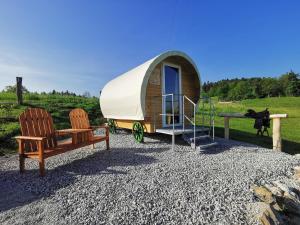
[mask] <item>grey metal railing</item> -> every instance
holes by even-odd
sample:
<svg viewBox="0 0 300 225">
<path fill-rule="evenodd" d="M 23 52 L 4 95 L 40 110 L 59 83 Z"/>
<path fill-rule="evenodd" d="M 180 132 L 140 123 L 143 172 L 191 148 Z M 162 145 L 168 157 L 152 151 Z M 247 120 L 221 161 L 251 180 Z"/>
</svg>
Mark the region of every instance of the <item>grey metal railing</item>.
<svg viewBox="0 0 300 225">
<path fill-rule="evenodd" d="M 162 94 L 162 101 L 164 106 L 165 104 L 163 103 L 167 100 L 164 99 L 169 96 L 171 96 L 172 100 L 172 114 L 168 113 L 161 113 L 160 116 L 171 116 L 172 118 L 172 132 L 173 130 L 172 139 L 172 150 L 174 150 L 175 142 L 175 120 L 174 116 L 175 118 L 174 109 L 174 95 L 173 93 L 171 94 Z M 162 120 L 163 122 L 163 119 Z"/>
<path fill-rule="evenodd" d="M 196 148 L 196 105 L 192 100 L 187 97 L 188 96 L 183 95 L 182 98 L 183 103 L 182 107 L 183 121 L 183 135 L 185 131 L 185 119 L 187 119 L 193 126 L 193 134 L 194 138 L 193 140 L 194 144 L 194 148 Z M 189 118 L 185 113 L 185 99 L 188 100 L 189 103 L 193 105 L 193 119 Z"/>
<path fill-rule="evenodd" d="M 163 94 L 159 96 L 153 96 L 152 101 L 152 107 L 154 107 L 152 111 L 154 119 L 154 129 L 156 130 L 157 115 L 162 117 L 167 116 L 172 117 L 172 149 L 174 149 L 175 143 L 175 116 L 179 116 L 180 119 L 182 119 L 182 124 L 183 134 L 185 134 L 185 125 L 186 127 L 185 120 L 187 120 L 193 127 L 193 145 L 196 149 L 196 142 L 197 120 L 197 116 L 198 114 L 200 124 L 197 124 L 204 129 L 200 129 L 203 131 L 208 128 L 206 124 L 205 126 L 205 121 L 208 121 L 204 118 L 209 116 L 209 135 L 214 139 L 215 135 L 214 126 L 214 118 L 215 110 L 214 105 L 211 98 L 201 97 L 197 103 L 198 104 L 194 103 L 191 99 L 184 95 L 171 93 L 169 94 Z M 171 113 L 166 113 L 164 109 L 160 108 L 161 104 L 157 105 L 157 102 L 154 103 L 155 99 L 161 99 L 164 106 L 162 107 L 166 107 L 166 102 L 171 102 L 171 106 L 172 108 Z M 179 105 L 182 105 L 181 110 L 179 110 L 179 113 L 175 114 L 174 102 L 179 100 Z M 186 112 L 185 106 L 188 102 L 192 106 L 192 110 L 187 110 L 190 112 Z M 205 103 L 209 103 L 209 108 L 205 107 Z M 165 98 L 171 98 L 171 101 Z M 165 121 L 164 117 L 161 122 Z M 178 99 L 175 100 L 175 95 Z"/>
</svg>

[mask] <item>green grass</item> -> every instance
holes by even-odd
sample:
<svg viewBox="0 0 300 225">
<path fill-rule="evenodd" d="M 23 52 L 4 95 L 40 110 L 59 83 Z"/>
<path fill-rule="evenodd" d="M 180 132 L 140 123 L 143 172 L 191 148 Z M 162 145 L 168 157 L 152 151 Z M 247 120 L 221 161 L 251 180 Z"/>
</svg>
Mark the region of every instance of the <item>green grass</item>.
<svg viewBox="0 0 300 225">
<path fill-rule="evenodd" d="M 1 108 L 1 102 L 15 102 L 16 98 L 14 93 L 0 93 L 0 152 L 15 152 L 17 147 L 15 142 L 12 137 L 19 134 L 19 130 L 18 115 L 28 107 L 39 107 L 44 108 L 52 114 L 56 128 L 61 129 L 70 127 L 68 114 L 71 109 L 79 107 L 85 109 L 88 113 L 92 124 L 98 124 L 103 122 L 98 98 L 88 98 L 69 96 L 41 94 L 26 94 L 24 97 L 25 104 L 21 106 L 14 104 L 9 104 L 9 110 L 4 107 Z M 288 119 L 282 119 L 282 128 L 283 150 L 291 154 L 300 153 L 300 97 L 284 97 L 278 98 L 253 99 L 230 103 L 215 103 L 217 114 L 221 112 L 235 112 L 246 113 L 247 109 L 251 108 L 257 111 L 263 111 L 267 106 L 272 114 L 281 113 L 288 113 Z M 256 136 L 256 131 L 253 127 L 254 119 L 230 119 L 230 138 L 236 140 L 252 143 L 268 148 L 272 148 L 272 127 L 269 129 L 270 137 L 264 137 Z M 225 120 L 221 117 L 216 117 L 215 122 L 217 136 L 223 137 L 224 133 L 224 129 L 223 124 Z"/>
<path fill-rule="evenodd" d="M 277 97 L 275 98 L 253 99 L 244 100 L 239 102 L 227 103 L 221 103 L 219 102 L 215 104 L 217 114 L 221 112 L 233 112 L 246 113 L 249 108 L 253 109 L 256 111 L 261 111 L 268 107 L 271 114 L 284 113 L 288 113 L 288 119 L 281 119 L 281 131 L 283 142 L 283 150 L 288 153 L 293 154 L 300 153 L 300 97 L 283 97 L 279 98 Z M 270 137 L 264 137 L 256 136 L 256 131 L 253 127 L 254 121 L 253 119 L 240 119 L 234 118 L 230 120 L 230 138 L 236 140 L 247 142 L 259 145 L 268 148 L 272 148 L 272 121 L 271 124 L 271 128 L 269 129 Z M 220 117 L 216 117 L 215 121 L 216 129 L 216 135 L 222 137 L 223 137 L 224 133 L 224 118 Z"/>
<path fill-rule="evenodd" d="M 55 127 L 57 129 L 62 129 L 70 127 L 69 117 L 69 113 L 71 109 L 76 108 L 83 108 L 88 112 L 90 120 L 92 125 L 96 125 L 102 123 L 103 121 L 98 98 L 87 98 L 76 96 L 61 95 L 57 94 L 53 95 L 45 94 L 38 94 L 32 93 L 24 95 L 24 104 L 20 106 L 15 104 L 16 100 L 16 95 L 13 93 L 8 93 L 0 92 L 0 155 L 8 153 L 16 152 L 17 145 L 13 137 L 20 133 L 20 129 L 18 121 L 19 116 L 26 108 L 31 107 L 36 107 L 43 108 L 50 112 L 53 118 Z"/>
</svg>

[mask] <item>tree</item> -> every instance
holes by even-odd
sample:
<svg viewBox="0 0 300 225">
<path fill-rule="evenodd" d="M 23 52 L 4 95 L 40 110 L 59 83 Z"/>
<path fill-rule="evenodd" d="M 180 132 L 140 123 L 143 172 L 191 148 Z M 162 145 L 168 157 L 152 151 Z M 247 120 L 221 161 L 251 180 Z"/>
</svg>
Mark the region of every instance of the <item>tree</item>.
<svg viewBox="0 0 300 225">
<path fill-rule="evenodd" d="M 86 90 L 83 94 L 83 97 L 90 98 L 91 96 L 91 94 L 87 91 Z"/>
<path fill-rule="evenodd" d="M 280 76 L 279 80 L 282 87 L 283 91 L 286 96 L 300 96 L 300 78 L 299 74 L 295 73 L 291 70 L 291 71 L 287 73 Z"/>
<path fill-rule="evenodd" d="M 17 85 L 16 84 L 14 85 L 6 86 L 4 90 L 4 92 L 11 92 L 16 93 Z M 24 86 L 22 86 L 22 92 L 25 93 L 29 93 L 28 89 Z"/>
</svg>

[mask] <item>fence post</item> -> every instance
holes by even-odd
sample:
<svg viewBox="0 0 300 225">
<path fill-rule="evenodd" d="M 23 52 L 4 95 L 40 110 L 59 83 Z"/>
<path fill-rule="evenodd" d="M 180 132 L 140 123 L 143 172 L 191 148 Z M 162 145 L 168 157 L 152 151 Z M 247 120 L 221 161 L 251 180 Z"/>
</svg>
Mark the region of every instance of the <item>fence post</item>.
<svg viewBox="0 0 300 225">
<path fill-rule="evenodd" d="M 17 104 L 19 105 L 23 104 L 22 91 L 22 77 L 16 77 L 16 90 L 17 100 Z"/>
<path fill-rule="evenodd" d="M 224 119 L 224 137 L 225 139 L 229 139 L 229 120 L 230 118 L 225 116 Z"/>
<path fill-rule="evenodd" d="M 281 118 L 286 118 L 287 116 L 287 114 L 274 114 L 269 117 L 273 119 L 273 130 L 272 134 L 273 142 L 273 150 L 280 151 L 282 151 L 282 147 L 281 132 L 281 124 L 280 122 Z"/>
</svg>

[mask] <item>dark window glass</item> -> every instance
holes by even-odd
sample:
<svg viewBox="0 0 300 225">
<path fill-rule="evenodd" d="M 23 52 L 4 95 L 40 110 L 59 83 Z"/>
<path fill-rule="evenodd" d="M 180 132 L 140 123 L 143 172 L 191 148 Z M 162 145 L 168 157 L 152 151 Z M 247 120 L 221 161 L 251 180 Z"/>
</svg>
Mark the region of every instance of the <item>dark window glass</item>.
<svg viewBox="0 0 300 225">
<path fill-rule="evenodd" d="M 174 114 L 176 114 L 174 118 L 175 125 L 176 124 L 180 122 L 180 98 L 179 93 L 180 95 L 180 89 L 179 84 L 180 86 L 179 77 L 179 72 L 178 68 L 175 68 L 170 66 L 166 66 L 164 67 L 165 79 L 164 83 L 165 87 L 165 94 L 174 94 Z M 168 96 L 166 97 L 165 98 L 165 113 L 172 114 L 172 96 Z M 171 125 L 173 123 L 172 118 L 172 116 L 166 116 L 165 119 L 167 125 Z"/>
</svg>

